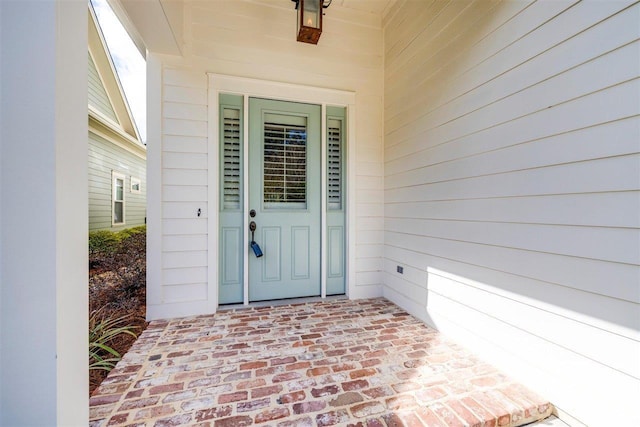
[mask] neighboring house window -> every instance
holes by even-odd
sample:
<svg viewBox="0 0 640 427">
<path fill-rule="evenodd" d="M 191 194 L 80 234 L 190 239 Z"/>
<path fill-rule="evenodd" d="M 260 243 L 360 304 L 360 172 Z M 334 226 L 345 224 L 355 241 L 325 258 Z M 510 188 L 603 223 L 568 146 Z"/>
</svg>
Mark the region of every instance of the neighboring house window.
<svg viewBox="0 0 640 427">
<path fill-rule="evenodd" d="M 135 177 L 131 177 L 131 184 L 130 189 L 132 194 L 133 193 L 140 194 L 141 192 L 141 181 L 140 179 Z"/>
<path fill-rule="evenodd" d="M 112 172 L 112 187 L 113 191 L 112 218 L 112 225 L 123 225 L 125 222 L 125 175 L 116 172 Z"/>
</svg>

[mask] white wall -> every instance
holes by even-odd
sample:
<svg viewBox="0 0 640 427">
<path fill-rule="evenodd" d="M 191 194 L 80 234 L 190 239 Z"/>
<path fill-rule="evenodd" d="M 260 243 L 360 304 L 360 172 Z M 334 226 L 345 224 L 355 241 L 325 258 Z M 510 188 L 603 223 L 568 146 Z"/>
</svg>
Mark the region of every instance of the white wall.
<svg viewBox="0 0 640 427">
<path fill-rule="evenodd" d="M 16 2 L 2 1 L 0 5 L 1 100 L 0 105 L 0 192 L 0 391 L 0 425 L 85 425 L 88 419 L 87 324 L 87 125 L 87 90 L 86 81 L 87 71 L 86 50 L 87 46 L 86 1 Z"/>
<path fill-rule="evenodd" d="M 356 233 L 355 284 L 350 293 L 352 297 L 380 295 L 383 242 L 382 94 L 383 72 L 381 19 L 378 15 L 359 12 L 333 5 L 326 11 L 323 34 L 317 46 L 295 42 L 295 11 L 290 1 L 269 2 L 227 1 L 185 3 L 184 59 L 157 55 L 158 65 L 149 67 L 150 78 L 158 83 L 147 92 L 163 107 L 149 117 L 151 127 L 161 125 L 162 133 L 148 143 L 148 169 L 161 171 L 156 177 L 149 175 L 149 191 L 156 191 L 156 195 L 148 195 L 150 201 L 158 200 L 161 212 L 154 218 L 149 204 L 149 231 L 161 246 L 148 259 L 148 318 L 211 310 L 212 291 L 207 288 L 207 273 L 210 263 L 207 241 L 208 229 L 208 202 L 207 79 L 206 72 L 351 91 L 356 91 L 355 143 Z M 199 218 L 194 213 L 201 208 L 204 214 Z M 161 144 L 161 160 L 158 152 Z"/>
<path fill-rule="evenodd" d="M 640 425 L 636 408 L 640 395 L 640 191 L 640 41 L 640 5 L 630 1 L 572 2 L 401 1 L 385 21 L 384 152 L 385 222 L 384 295 L 486 357 L 551 400 L 566 418 L 593 426 Z M 395 272 L 398 265 L 404 266 L 404 275 Z"/>
</svg>

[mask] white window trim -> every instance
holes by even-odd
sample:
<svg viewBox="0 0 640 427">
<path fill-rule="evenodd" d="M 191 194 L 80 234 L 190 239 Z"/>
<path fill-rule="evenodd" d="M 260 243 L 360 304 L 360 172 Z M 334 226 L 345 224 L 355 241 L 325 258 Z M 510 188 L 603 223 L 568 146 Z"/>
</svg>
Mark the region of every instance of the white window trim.
<svg viewBox="0 0 640 427">
<path fill-rule="evenodd" d="M 132 176 L 131 175 L 130 182 L 130 192 L 134 194 L 141 194 L 142 187 L 141 180 L 142 179 Z M 134 184 L 138 184 L 138 189 L 134 189 Z"/>
<path fill-rule="evenodd" d="M 112 226 L 119 226 L 126 225 L 126 175 L 112 170 L 112 175 L 111 180 L 112 188 L 111 195 L 112 201 L 111 206 Z M 123 182 L 123 189 L 122 200 L 116 200 L 116 186 L 115 184 L 117 179 L 121 179 Z M 115 208 L 116 202 L 122 202 L 122 222 L 115 222 Z"/>
</svg>

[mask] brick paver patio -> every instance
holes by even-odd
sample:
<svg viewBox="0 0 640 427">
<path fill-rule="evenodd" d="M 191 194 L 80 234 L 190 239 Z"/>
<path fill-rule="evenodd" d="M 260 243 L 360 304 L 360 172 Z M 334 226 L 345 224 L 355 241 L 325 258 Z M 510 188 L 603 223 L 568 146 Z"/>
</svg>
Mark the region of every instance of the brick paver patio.
<svg viewBox="0 0 640 427">
<path fill-rule="evenodd" d="M 224 310 L 212 315 L 152 322 L 123 359 L 95 392 L 90 401 L 91 425 L 174 426 L 182 425 L 221 426 L 316 426 L 341 425 L 368 426 L 520 426 L 549 416 L 553 409 L 550 403 L 510 379 L 384 298 L 363 300 L 338 300 L 271 307 Z"/>
</svg>

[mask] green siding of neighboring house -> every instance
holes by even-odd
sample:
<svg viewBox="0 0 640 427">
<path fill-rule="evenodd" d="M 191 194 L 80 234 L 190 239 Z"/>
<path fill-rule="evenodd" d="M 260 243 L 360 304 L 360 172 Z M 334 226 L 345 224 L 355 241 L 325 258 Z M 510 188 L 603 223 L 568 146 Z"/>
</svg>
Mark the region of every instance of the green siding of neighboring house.
<svg viewBox="0 0 640 427">
<path fill-rule="evenodd" d="M 118 230 L 145 224 L 146 210 L 146 161 L 141 158 L 89 131 L 89 231 L 104 229 Z M 112 171 L 125 175 L 125 224 L 112 226 Z M 141 192 L 137 194 L 131 192 L 131 176 L 141 180 Z"/>
<path fill-rule="evenodd" d="M 110 119 L 117 123 L 118 123 L 116 115 L 103 85 L 94 62 L 90 54 L 88 56 L 88 100 L 89 104 Z"/>
</svg>

